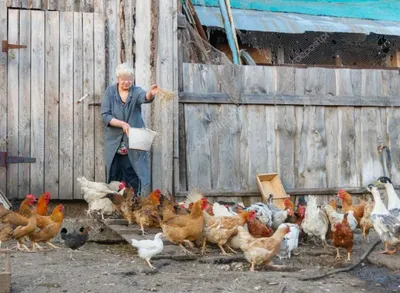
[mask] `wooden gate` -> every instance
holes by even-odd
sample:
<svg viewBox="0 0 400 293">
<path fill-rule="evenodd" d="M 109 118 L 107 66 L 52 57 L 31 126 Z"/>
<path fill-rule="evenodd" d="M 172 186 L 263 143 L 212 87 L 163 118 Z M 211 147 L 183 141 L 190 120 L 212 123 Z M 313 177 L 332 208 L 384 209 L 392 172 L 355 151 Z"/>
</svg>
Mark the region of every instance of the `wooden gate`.
<svg viewBox="0 0 400 293">
<path fill-rule="evenodd" d="M 23 197 L 28 193 L 38 196 L 45 191 L 49 191 L 55 199 L 70 199 L 81 198 L 76 178 L 83 175 L 92 180 L 105 181 L 105 174 L 103 140 L 103 127 L 100 115 L 100 108 L 89 104 L 101 102 L 106 83 L 105 68 L 105 40 L 103 15 L 94 13 L 43 11 L 8 9 L 8 43 L 26 45 L 24 49 L 9 49 L 7 53 L 7 128 L 6 146 L 1 146 L 2 150 L 6 149 L 9 156 L 33 157 L 37 162 L 29 164 L 8 164 L 6 175 L 6 192 L 8 198 Z M 90 95 L 81 103 L 76 103 L 85 94 Z"/>
</svg>

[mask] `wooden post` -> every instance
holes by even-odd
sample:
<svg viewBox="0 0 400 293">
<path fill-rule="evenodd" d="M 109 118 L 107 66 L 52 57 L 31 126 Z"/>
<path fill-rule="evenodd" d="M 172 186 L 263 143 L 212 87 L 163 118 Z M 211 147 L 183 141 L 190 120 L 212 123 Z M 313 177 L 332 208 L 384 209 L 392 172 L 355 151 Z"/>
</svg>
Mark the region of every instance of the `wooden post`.
<svg viewBox="0 0 400 293">
<path fill-rule="evenodd" d="M 169 91 L 177 92 L 178 86 L 178 44 L 177 27 L 178 17 L 177 0 L 173 1 L 160 1 L 159 6 L 159 10 L 156 59 L 156 81 L 159 86 Z M 159 143 L 155 145 L 153 150 L 152 171 L 152 175 L 153 187 L 158 187 L 163 190 L 173 190 L 173 174 L 174 138 L 174 118 L 177 118 L 177 113 L 175 113 L 177 96 L 173 101 L 155 99 L 155 130 L 161 135 L 158 137 Z"/>
<path fill-rule="evenodd" d="M 0 113 L 7 113 L 7 54 L 3 53 L 0 56 Z M 6 0 L 0 0 L 0 40 L 7 40 L 7 5 Z M 0 151 L 7 151 L 7 115 L 0 115 Z M 6 167 L 0 167 L 0 189 L 6 194 Z"/>
</svg>

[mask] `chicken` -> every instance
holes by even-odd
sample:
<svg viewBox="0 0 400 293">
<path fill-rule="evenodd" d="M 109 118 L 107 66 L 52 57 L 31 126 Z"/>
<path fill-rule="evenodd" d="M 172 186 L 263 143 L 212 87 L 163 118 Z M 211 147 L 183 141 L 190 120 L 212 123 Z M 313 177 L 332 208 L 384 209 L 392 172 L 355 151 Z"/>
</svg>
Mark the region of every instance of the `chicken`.
<svg viewBox="0 0 400 293">
<path fill-rule="evenodd" d="M 377 179 L 377 186 L 382 185 L 385 187 L 388 198 L 388 206 L 387 208 L 389 212 L 400 220 L 400 200 L 398 196 L 395 191 L 395 190 L 391 181 L 388 177 L 382 176 Z"/>
<path fill-rule="evenodd" d="M 396 248 L 389 250 L 389 245 L 394 246 L 400 243 L 400 220 L 394 215 L 390 213 L 384 204 L 380 196 L 379 189 L 373 184 L 369 184 L 367 189 L 373 196 L 375 203 L 374 207 L 371 214 L 371 221 L 373 225 L 374 229 L 378 234 L 385 245 L 385 250 L 380 252 L 386 254 L 393 254 L 396 252 Z"/>
<path fill-rule="evenodd" d="M 347 192 L 343 189 L 340 189 L 338 195 L 342 202 L 342 213 L 346 213 L 351 210 L 354 211 L 354 216 L 356 219 L 358 224 L 358 228 L 362 217 L 363 217 L 364 210 L 366 203 L 365 201 L 361 201 L 359 205 L 353 205 L 352 198 L 352 196 Z"/>
<path fill-rule="evenodd" d="M 182 203 L 184 207 L 188 209 L 190 211 L 192 208 L 195 202 L 199 200 L 204 197 L 202 193 L 199 190 L 195 189 L 188 194 L 184 202 Z M 206 210 L 206 211 L 209 215 L 214 216 L 213 208 L 213 204 L 209 202 L 208 203 Z"/>
<path fill-rule="evenodd" d="M 280 229 L 286 227 L 290 227 L 290 232 L 285 235 L 283 240 L 281 244 L 280 251 L 278 254 L 279 259 L 291 258 L 291 252 L 296 249 L 298 248 L 298 244 L 300 232 L 300 228 L 297 224 L 287 223 L 283 223 L 277 228 Z"/>
<path fill-rule="evenodd" d="M 204 220 L 204 224 L 203 233 L 204 237 L 203 241 L 202 250 L 201 252 L 204 256 L 206 248 L 206 243 L 208 242 L 217 244 L 221 251 L 223 255 L 227 255 L 223 247 L 229 239 L 233 235 L 237 234 L 237 226 L 243 226 L 249 218 L 251 220 L 255 218 L 255 211 L 245 211 L 235 216 L 219 217 L 215 217 L 210 215 L 205 211 L 203 212 Z M 237 253 L 231 247 L 227 246 L 232 252 Z"/>
<path fill-rule="evenodd" d="M 108 190 L 116 192 L 119 191 L 121 186 L 120 187 L 121 182 L 116 181 L 112 181 L 108 184 L 100 182 L 96 182 L 87 180 L 86 178 L 82 176 L 83 177 L 78 177 L 77 180 L 80 183 L 81 187 L 85 187 L 89 189 L 100 191 Z"/>
<path fill-rule="evenodd" d="M 230 210 L 229 207 L 222 205 L 216 202 L 216 203 L 213 204 L 213 215 L 216 217 L 233 216 L 237 215 L 237 213 L 233 211 Z"/>
<path fill-rule="evenodd" d="M 347 251 L 348 256 L 347 260 L 350 261 L 351 259 L 351 254 L 353 246 L 353 232 L 348 221 L 348 217 L 349 213 L 348 211 L 346 214 L 345 212 L 343 219 L 341 223 L 337 223 L 334 225 L 333 236 L 333 245 L 336 247 L 337 251 L 336 259 L 340 259 L 341 258 L 339 250 L 339 248 L 345 248 Z"/>
<path fill-rule="evenodd" d="M 329 203 L 329 205 L 334 209 L 332 210 L 337 211 L 337 203 L 335 199 L 331 199 Z"/>
<path fill-rule="evenodd" d="M 243 252 L 246 259 L 251 265 L 250 271 L 253 272 L 255 265 L 264 264 L 269 266 L 272 259 L 280 250 L 281 244 L 285 235 L 290 232 L 290 227 L 284 227 L 277 230 L 271 237 L 265 238 L 255 238 L 250 235 L 244 228 L 239 226 L 238 229 L 238 233 L 240 241 L 240 246 Z"/>
<path fill-rule="evenodd" d="M 73 232 L 68 233 L 68 231 L 66 228 L 62 228 L 60 232 L 61 238 L 64 242 L 65 246 L 69 248 L 73 251 L 77 250 L 85 244 L 89 238 L 89 231 L 93 228 L 89 226 L 87 227 L 81 227 L 78 233 L 75 229 Z M 73 261 L 72 255 L 72 251 L 70 257 Z"/>
<path fill-rule="evenodd" d="M 369 242 L 369 230 L 374 227 L 373 226 L 371 220 L 371 214 L 374 207 L 374 202 L 370 199 L 369 199 L 365 207 L 363 217 L 362 217 L 360 222 L 360 226 L 362 230 L 362 234 L 365 240 L 366 238 L 367 242 L 368 244 Z"/>
<path fill-rule="evenodd" d="M 191 253 L 181 244 L 186 243 L 192 247 L 195 245 L 190 241 L 195 241 L 201 238 L 203 230 L 204 222 L 203 211 L 208 207 L 208 202 L 206 198 L 202 198 L 194 203 L 194 204 L 189 215 L 179 215 L 167 220 L 163 220 L 162 216 L 160 214 L 160 225 L 165 236 L 169 241 L 180 246 L 182 250 L 186 253 Z"/>
<path fill-rule="evenodd" d="M 306 234 L 310 236 L 316 236 L 320 238 L 323 242 L 323 244 L 327 246 L 326 237 L 327 232 L 329 224 L 329 220 L 327 216 L 317 205 L 316 201 L 316 197 L 310 195 L 308 203 L 306 208 L 305 217 L 301 225 L 301 227 Z"/>
<path fill-rule="evenodd" d="M 36 198 L 32 194 L 28 194 L 25 198 L 21 203 L 19 209 L 19 214 L 26 218 L 30 217 L 31 213 L 32 215 L 32 210 L 33 206 L 36 202 Z"/>
<path fill-rule="evenodd" d="M 51 198 L 51 194 L 48 192 L 44 192 L 39 198 L 37 202 L 36 211 L 37 214 L 43 216 L 47 216 L 48 214 L 48 205 L 49 203 Z"/>
<path fill-rule="evenodd" d="M 114 207 L 118 212 L 122 213 L 122 216 L 128 221 L 128 225 L 130 225 L 135 221 L 135 217 L 133 213 L 133 201 L 134 193 L 133 188 L 129 187 L 122 187 L 123 191 L 122 195 L 119 193 L 108 193 L 105 197 L 109 199 L 112 203 Z"/>
<path fill-rule="evenodd" d="M 137 248 L 139 257 L 145 260 L 151 268 L 154 268 L 150 261 L 153 256 L 162 252 L 163 250 L 163 240 L 162 242 L 163 233 L 157 233 L 154 238 L 154 240 L 139 240 L 131 239 L 131 242 L 132 246 Z"/>
<path fill-rule="evenodd" d="M 340 223 L 341 223 L 344 217 L 344 214 L 341 214 L 335 211 L 330 204 L 323 206 L 323 211 L 327 214 L 329 221 L 331 225 L 331 231 L 334 232 L 335 230 L 335 224 Z M 348 218 L 347 220 L 349 224 L 352 231 L 354 231 L 356 228 L 358 224 L 356 219 L 353 214 L 354 212 L 349 210 L 348 214 Z"/>
<path fill-rule="evenodd" d="M 270 228 L 264 225 L 262 222 L 255 218 L 249 219 L 251 218 L 248 218 L 246 223 L 247 227 L 247 230 L 253 237 L 258 238 L 265 237 L 269 237 L 273 235 L 273 230 Z M 240 206 L 237 206 L 237 212 L 240 213 L 244 211 Z M 240 246 L 236 247 L 240 249 Z"/>
<path fill-rule="evenodd" d="M 290 198 L 286 198 L 285 200 L 284 198 L 284 205 L 285 209 L 290 209 L 294 210 L 295 209 L 295 205 L 291 200 Z"/>
<path fill-rule="evenodd" d="M 46 243 L 53 248 L 57 249 L 58 247 L 54 245 L 50 242 L 60 232 L 61 228 L 64 218 L 64 207 L 62 204 L 58 204 L 53 210 L 50 216 L 37 216 L 37 226 L 40 230 L 33 233 L 28 236 L 32 243 L 32 249 L 34 250 L 37 248 L 42 249 L 42 247 L 37 243 L 42 242 Z"/>
<path fill-rule="evenodd" d="M 146 234 L 144 227 L 159 227 L 158 214 L 158 209 L 157 207 L 160 203 L 161 191 L 158 189 L 149 194 L 147 198 L 141 200 L 140 204 L 139 209 L 133 211 L 133 216 L 137 224 L 140 225 L 142 235 Z"/>
<path fill-rule="evenodd" d="M 273 222 L 272 219 L 272 212 L 266 204 L 264 203 L 259 202 L 251 205 L 245 209 L 250 211 L 252 210 L 256 212 L 256 218 L 263 224 L 269 227 L 271 227 Z"/>
<path fill-rule="evenodd" d="M 274 202 L 273 201 L 273 196 L 274 195 L 270 194 L 267 204 L 268 207 L 272 213 L 272 229 L 276 230 L 281 224 L 285 222 L 289 215 L 290 216 L 294 216 L 294 211 L 290 208 L 283 210 L 275 206 Z"/>
</svg>

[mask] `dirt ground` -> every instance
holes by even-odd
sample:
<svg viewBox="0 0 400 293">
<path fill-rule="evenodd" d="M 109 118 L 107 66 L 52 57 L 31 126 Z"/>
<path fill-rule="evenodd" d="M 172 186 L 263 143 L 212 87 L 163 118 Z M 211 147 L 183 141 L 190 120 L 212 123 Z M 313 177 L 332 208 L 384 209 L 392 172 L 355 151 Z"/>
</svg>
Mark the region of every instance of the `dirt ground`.
<svg viewBox="0 0 400 293">
<path fill-rule="evenodd" d="M 327 248 L 328 254 L 314 255 L 324 251 L 321 246 L 312 244 L 302 245 L 290 260 L 273 260 L 277 264 L 287 265 L 293 271 L 277 272 L 257 267 L 257 272 L 251 273 L 247 262 L 240 261 L 224 264 L 210 262 L 219 254 L 219 250 L 210 249 L 206 257 L 201 257 L 193 261 L 153 260 L 156 270 L 150 270 L 145 262 L 137 257 L 136 250 L 128 244 L 117 244 L 111 245 L 88 243 L 79 252 L 73 253 L 74 260 L 70 259 L 70 250 L 66 248 L 38 253 L 27 253 L 17 252 L 11 254 L 12 284 L 11 293 L 41 292 L 46 293 L 71 292 L 75 293 L 84 292 L 186 292 L 291 292 L 295 293 L 328 292 L 332 293 L 347 292 L 400 292 L 400 273 L 381 266 L 377 266 L 367 261 L 349 273 L 342 273 L 314 281 L 299 281 L 298 277 L 311 276 L 337 268 L 350 265 L 357 260 L 370 244 L 364 243 L 359 234 L 355 236 L 356 242 L 351 262 L 334 261 L 335 250 Z M 383 249 L 383 245 L 378 245 L 371 257 L 375 259 L 391 258 L 392 263 L 400 263 L 400 255 L 387 256 L 379 254 L 375 251 Z M 377 238 L 373 235 L 371 243 Z M 345 257 L 345 250 L 341 253 Z"/>
</svg>

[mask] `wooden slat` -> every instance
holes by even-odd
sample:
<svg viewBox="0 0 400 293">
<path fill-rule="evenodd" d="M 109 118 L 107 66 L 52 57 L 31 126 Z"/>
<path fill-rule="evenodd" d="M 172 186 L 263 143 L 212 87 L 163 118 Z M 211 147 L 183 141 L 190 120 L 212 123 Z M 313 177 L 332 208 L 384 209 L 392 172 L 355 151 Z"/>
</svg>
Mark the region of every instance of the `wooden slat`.
<svg viewBox="0 0 400 293">
<path fill-rule="evenodd" d="M 47 9 L 50 10 L 58 10 L 58 9 L 62 10 L 64 9 L 63 4 L 66 1 L 60 1 L 60 8 L 59 5 L 58 0 L 47 0 Z"/>
<path fill-rule="evenodd" d="M 104 11 L 104 0 L 93 0 L 94 12 L 99 13 L 103 13 Z"/>
<path fill-rule="evenodd" d="M 60 198 L 65 199 L 73 199 L 73 154 L 74 150 L 73 137 L 73 119 L 74 113 L 73 109 L 74 91 L 74 71 L 73 73 L 74 57 L 74 25 L 73 12 L 61 12 L 60 17 L 60 109 L 62 109 L 60 112 L 60 173 L 59 178 L 60 194 Z"/>
<path fill-rule="evenodd" d="M 83 31 L 82 22 L 82 14 L 79 12 L 74 12 L 74 42 L 73 46 L 74 50 L 74 95 L 73 93 L 74 101 L 73 105 L 74 109 L 74 113 L 73 150 L 73 165 L 74 199 L 82 198 L 80 186 L 75 179 L 83 175 L 83 167 L 84 163 L 83 154 L 83 128 L 84 124 L 83 115 L 84 107 L 88 107 L 85 102 L 78 104 L 75 102 L 84 95 L 83 90 L 83 39 L 82 35 Z"/>
<path fill-rule="evenodd" d="M 84 176 L 89 180 L 95 180 L 95 171 L 94 173 L 95 163 L 95 155 L 93 151 L 95 147 L 94 140 L 94 107 L 90 107 L 87 105 L 94 96 L 94 45 L 93 41 L 94 26 L 93 22 L 94 18 L 93 14 L 87 13 L 83 13 L 83 95 L 89 94 L 89 97 L 84 100 L 83 124 L 84 148 L 83 146 Z"/>
<path fill-rule="evenodd" d="M 64 0 L 64 7 L 63 11 L 74 12 L 75 10 L 75 5 L 74 0 Z"/>
<path fill-rule="evenodd" d="M 134 41 L 135 43 L 134 35 L 134 31 L 135 23 L 134 25 L 136 0 L 121 0 L 119 10 L 120 17 L 119 23 L 121 30 L 121 42 L 124 44 L 121 47 L 121 62 L 126 62 L 133 66 L 135 61 L 134 58 Z"/>
<path fill-rule="evenodd" d="M 94 93 L 95 95 L 94 100 L 101 103 L 104 94 L 106 78 L 105 75 L 105 48 L 104 25 L 104 18 L 102 14 L 96 13 L 94 16 L 94 44 L 95 68 Z M 101 109 L 95 109 L 95 173 L 95 180 L 98 182 L 106 182 L 105 156 L 104 151 L 104 125 L 101 116 Z"/>
<path fill-rule="evenodd" d="M 19 120 L 19 102 L 18 98 L 19 88 L 18 68 L 19 66 L 19 50 L 15 49 L 16 50 L 9 50 L 8 55 L 8 110 L 7 114 L 8 118 L 8 133 L 7 137 L 8 141 L 8 146 L 7 150 L 10 155 L 17 156 L 18 154 Z M 8 18 L 8 41 L 15 44 L 19 42 L 19 10 L 11 9 L 10 8 Z M 7 167 L 7 195 L 12 198 L 18 196 L 18 164 L 9 164 Z M 11 4 L 16 4 L 15 2 Z"/>
<path fill-rule="evenodd" d="M 50 192 L 53 199 L 59 199 L 59 179 L 64 180 L 59 177 L 59 138 L 63 138 L 62 127 L 65 127 L 62 121 L 60 124 L 61 136 L 59 136 L 59 108 L 60 96 L 59 90 L 65 80 L 61 80 L 59 85 L 59 75 L 63 75 L 66 68 L 60 67 L 60 63 L 65 62 L 64 58 L 68 56 L 60 56 L 60 37 L 62 38 L 65 31 L 60 32 L 60 19 L 59 12 L 55 11 L 50 11 L 46 13 L 46 63 L 45 98 L 45 148 L 44 187 L 46 191 Z M 61 109 L 60 114 L 68 110 L 63 108 L 63 104 L 60 104 Z"/>
<path fill-rule="evenodd" d="M 339 138 L 339 131 L 342 120 L 338 118 L 338 109 L 334 107 L 326 107 L 325 110 L 325 118 L 324 116 L 326 131 L 326 138 L 327 152 L 326 165 L 327 187 L 335 187 L 339 186 L 339 176 L 340 178 L 339 168 L 341 167 L 339 162 L 340 150 L 339 145 L 341 141 Z"/>
<path fill-rule="evenodd" d="M 93 4 L 93 0 L 80 0 L 81 2 L 81 10 L 82 12 L 86 12 L 87 13 L 92 12 L 94 11 Z"/>
<path fill-rule="evenodd" d="M 0 151 L 7 151 L 7 54 L 0 54 Z M 8 13 L 6 0 L 0 0 L 0 23 L 3 25 L 0 25 L 0 40 L 7 40 L 7 13 Z M 7 182 L 6 179 L 6 168 L 0 166 L 0 188 L 5 195 L 6 193 Z"/>
<path fill-rule="evenodd" d="M 42 9 L 42 0 L 30 0 L 31 2 L 31 8 L 36 9 Z M 44 5 L 43 7 L 45 7 Z"/>
<path fill-rule="evenodd" d="M 21 6 L 21 0 L 8 0 L 8 7 L 13 8 L 20 8 Z M 11 19 L 11 15 L 10 18 L 8 19 Z"/>
<path fill-rule="evenodd" d="M 279 94 L 275 95 L 259 94 L 241 94 L 239 103 L 245 105 L 290 105 L 313 106 L 346 106 L 393 107 L 400 107 L 400 99 L 396 97 L 372 96 L 306 96 L 284 95 Z M 210 92 L 209 93 L 191 92 L 179 92 L 179 103 L 210 104 L 234 104 L 227 94 Z"/>
<path fill-rule="evenodd" d="M 19 51 L 19 128 L 19 156 L 30 157 L 31 123 L 31 64 L 31 56 L 30 52 L 31 44 L 31 12 L 27 10 L 20 10 L 20 22 L 19 43 L 22 44 L 27 45 L 27 48 Z M 31 164 L 19 164 L 18 183 L 19 186 L 18 191 L 18 197 L 22 198 L 30 192 L 30 168 Z"/>
<path fill-rule="evenodd" d="M 31 113 L 32 120 L 31 125 L 31 156 L 36 158 L 36 162 L 31 165 L 31 192 L 36 195 L 42 193 L 44 188 L 44 146 L 45 142 L 44 123 L 44 108 L 45 78 L 45 42 L 44 30 L 45 28 L 45 16 L 43 11 L 31 11 L 31 26 L 32 30 L 31 49 Z"/>
<path fill-rule="evenodd" d="M 30 8 L 30 3 L 31 5 L 30 0 L 21 0 L 21 7 L 24 8 Z"/>
<path fill-rule="evenodd" d="M 107 54 L 107 70 L 108 68 L 107 74 L 108 86 L 116 82 L 115 71 L 117 66 L 120 62 L 119 45 L 118 22 L 118 11 L 119 1 L 105 1 L 105 12 L 107 24 L 107 34 L 108 38 L 107 47 L 108 56 Z"/>
</svg>

